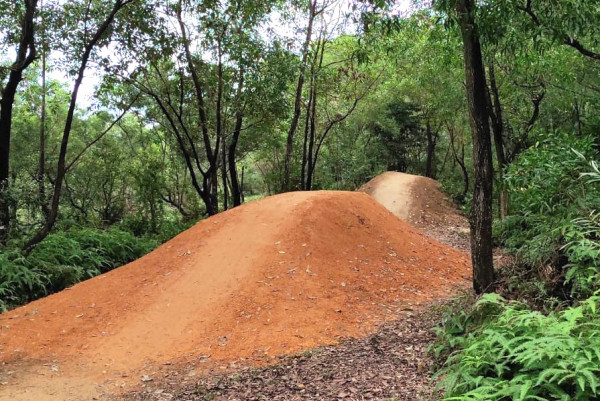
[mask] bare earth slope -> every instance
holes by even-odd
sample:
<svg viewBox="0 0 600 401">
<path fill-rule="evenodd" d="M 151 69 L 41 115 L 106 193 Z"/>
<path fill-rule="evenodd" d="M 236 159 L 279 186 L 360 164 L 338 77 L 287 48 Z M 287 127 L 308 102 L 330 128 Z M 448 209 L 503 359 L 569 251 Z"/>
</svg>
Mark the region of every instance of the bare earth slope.
<svg viewBox="0 0 600 401">
<path fill-rule="evenodd" d="M 397 172 L 384 172 L 371 180 L 358 190 L 367 193 L 398 217 L 423 230 L 430 235 L 444 243 L 453 245 L 462 244 L 461 249 L 467 252 L 469 232 L 468 220 L 458 212 L 456 206 L 452 204 L 440 189 L 438 182 L 430 178 Z"/>
<path fill-rule="evenodd" d="M 362 336 L 373 331 L 380 322 L 394 318 L 399 310 L 445 296 L 457 285 L 464 285 L 470 278 L 469 264 L 465 255 L 435 241 L 397 218 L 367 195 L 361 193 L 321 191 L 288 193 L 253 202 L 203 221 L 135 262 L 0 316 L 0 400 L 86 400 L 132 388 L 153 367 L 195 361 L 204 362 L 203 367 L 230 361 L 264 360 L 266 356 L 287 354 L 318 345 L 336 343 L 341 337 Z"/>
</svg>

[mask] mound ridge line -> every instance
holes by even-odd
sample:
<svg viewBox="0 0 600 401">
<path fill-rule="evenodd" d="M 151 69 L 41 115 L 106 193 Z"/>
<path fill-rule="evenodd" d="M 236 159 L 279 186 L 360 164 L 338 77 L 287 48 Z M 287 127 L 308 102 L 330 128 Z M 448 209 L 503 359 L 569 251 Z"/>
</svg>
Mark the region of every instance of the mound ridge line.
<svg viewBox="0 0 600 401">
<path fill-rule="evenodd" d="M 38 391 L 58 400 L 76 399 L 82 395 L 114 390 L 115 385 L 127 387 L 139 383 L 139 375 L 147 366 L 187 360 L 209 355 L 212 362 L 266 357 L 297 352 L 303 349 L 337 342 L 340 337 L 365 335 L 375 330 L 378 323 L 396 318 L 398 311 L 447 295 L 458 285 L 467 285 L 470 275 L 468 259 L 465 255 L 439 243 L 397 218 L 366 194 L 340 191 L 289 192 L 252 202 L 202 221 L 137 261 L 0 316 L 0 361 L 5 369 L 15 368 L 20 374 L 0 378 L 8 382 L 0 390 L 0 399 L 30 399 Z"/>
</svg>

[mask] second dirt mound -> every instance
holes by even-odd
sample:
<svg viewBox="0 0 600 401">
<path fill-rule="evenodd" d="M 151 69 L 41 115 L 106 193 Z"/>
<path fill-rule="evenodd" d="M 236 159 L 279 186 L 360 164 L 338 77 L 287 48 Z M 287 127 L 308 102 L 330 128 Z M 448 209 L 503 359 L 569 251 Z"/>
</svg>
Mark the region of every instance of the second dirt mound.
<svg viewBox="0 0 600 401">
<path fill-rule="evenodd" d="M 381 173 L 358 190 L 367 193 L 398 217 L 408 222 L 413 226 L 423 229 L 432 236 L 446 243 L 465 250 L 469 249 L 469 226 L 467 218 L 459 213 L 456 207 L 442 191 L 438 182 L 426 177 L 390 171 Z"/>
<path fill-rule="evenodd" d="M 116 386 L 128 388 L 154 366 L 187 361 L 202 361 L 205 365 L 242 359 L 263 361 L 271 356 L 290 353 L 323 344 L 335 343 L 341 337 L 365 335 L 373 331 L 378 323 L 397 316 L 398 311 L 448 294 L 458 285 L 467 284 L 470 275 L 468 259 L 463 254 L 439 243 L 398 219 L 369 196 L 361 193 L 324 191 L 287 193 L 257 201 L 207 219 L 135 262 L 0 316 L 0 360 L 8 370 L 19 370 L 18 374 L 0 378 L 7 383 L 0 391 L 0 398 L 27 399 L 43 394 L 46 400 L 89 399 L 100 391 L 112 392 Z M 101 391 L 95 386 L 105 383 Z"/>
</svg>

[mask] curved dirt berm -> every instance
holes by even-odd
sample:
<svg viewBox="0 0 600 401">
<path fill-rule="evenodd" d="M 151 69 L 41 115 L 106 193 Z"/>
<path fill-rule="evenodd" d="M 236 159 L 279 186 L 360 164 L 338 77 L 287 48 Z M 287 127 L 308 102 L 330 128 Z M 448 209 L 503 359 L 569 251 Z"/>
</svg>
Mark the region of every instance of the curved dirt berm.
<svg viewBox="0 0 600 401">
<path fill-rule="evenodd" d="M 0 400 L 89 400 L 102 395 L 128 390 L 178 364 L 197 364 L 198 375 L 210 367 L 222 366 L 234 361 L 245 363 L 263 363 L 273 356 L 292 353 L 319 345 L 336 343 L 341 337 L 362 336 L 374 331 L 379 323 L 397 317 L 399 311 L 449 295 L 457 285 L 467 285 L 470 275 L 469 263 L 465 255 L 437 242 L 394 216 L 363 192 L 290 192 L 253 202 L 203 221 L 137 261 L 0 316 Z"/>
<path fill-rule="evenodd" d="M 396 172 L 384 172 L 371 180 L 358 190 L 367 193 L 399 218 L 408 222 L 413 226 L 423 229 L 434 237 L 442 241 L 467 250 L 469 231 L 468 220 L 458 212 L 456 207 L 442 191 L 438 182 L 426 177 Z"/>
</svg>

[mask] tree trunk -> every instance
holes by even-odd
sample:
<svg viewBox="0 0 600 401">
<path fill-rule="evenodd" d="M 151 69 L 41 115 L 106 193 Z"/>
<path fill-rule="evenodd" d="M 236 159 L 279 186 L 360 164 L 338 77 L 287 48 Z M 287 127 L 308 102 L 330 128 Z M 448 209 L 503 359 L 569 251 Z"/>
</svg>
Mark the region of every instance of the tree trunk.
<svg viewBox="0 0 600 401">
<path fill-rule="evenodd" d="M 311 76 L 309 97 L 309 101 L 306 112 L 305 121 L 304 133 L 303 146 L 302 161 L 301 170 L 301 190 L 307 190 L 306 181 L 307 164 L 309 159 L 308 147 L 309 135 L 309 130 L 311 115 L 313 98 L 314 86 L 314 64 L 311 69 Z"/>
<path fill-rule="evenodd" d="M 38 185 L 38 195 L 41 213 L 45 221 L 49 214 L 48 202 L 46 198 L 45 179 L 45 163 L 46 155 L 45 157 L 46 145 L 46 90 L 47 92 L 46 83 L 46 50 L 42 48 L 42 94 L 40 118 L 39 143 L 40 148 L 39 150 L 38 173 L 37 177 Z"/>
<path fill-rule="evenodd" d="M 232 192 L 232 199 L 234 208 L 242 204 L 242 189 L 241 189 L 237 174 L 237 166 L 235 157 L 236 155 L 236 150 L 242 127 L 243 115 L 240 110 L 238 111 L 234 130 L 229 148 L 228 157 L 229 169 Z"/>
<path fill-rule="evenodd" d="M 309 17 L 305 40 L 302 51 L 302 58 L 298 76 L 295 95 L 294 110 L 291 123 L 287 134 L 285 159 L 284 164 L 284 173 L 282 187 L 282 192 L 290 191 L 291 167 L 294 135 L 297 128 L 301 111 L 302 93 L 304 83 L 306 67 L 306 63 L 308 55 L 308 50 L 312 36 L 313 23 L 316 15 L 316 0 L 309 0 Z"/>
<path fill-rule="evenodd" d="M 220 137 L 217 136 L 214 152 L 212 146 L 208 130 L 208 121 L 204 99 L 203 88 L 195 66 L 188 39 L 184 21 L 182 15 L 182 1 L 180 0 L 177 7 L 177 19 L 180 27 L 187 65 L 191 75 L 196 95 L 197 109 L 199 120 L 199 127 L 202 134 L 205 150 L 209 164 L 209 168 L 204 175 L 203 180 L 203 188 L 208 189 L 206 198 L 203 198 L 209 216 L 218 213 L 218 196 L 217 192 L 218 180 L 218 154 L 220 143 Z"/>
<path fill-rule="evenodd" d="M 310 94 L 312 99 L 310 103 L 311 107 L 307 112 L 309 115 L 309 132 L 308 139 L 307 162 L 307 173 L 306 177 L 305 190 L 312 191 L 314 168 L 316 161 L 316 157 L 314 153 L 314 149 L 316 136 L 316 113 L 317 93 L 316 84 L 313 76 L 312 81 L 311 93 Z"/>
<path fill-rule="evenodd" d="M 228 199 L 229 197 L 227 177 L 227 155 L 226 142 L 223 137 L 221 151 L 222 164 L 221 169 L 222 170 L 221 175 L 222 184 L 223 188 L 223 210 L 228 210 L 229 206 Z"/>
<path fill-rule="evenodd" d="M 473 271 L 473 284 L 475 293 L 494 292 L 494 275 L 492 245 L 492 227 L 493 173 L 490 126 L 486 97 L 486 80 L 481 47 L 474 18 L 474 0 L 457 0 L 456 7 L 462 36 L 464 51 L 466 86 L 472 132 L 474 176 L 474 185 L 471 212 L 471 247 Z"/>
<path fill-rule="evenodd" d="M 426 125 L 427 147 L 426 154 L 426 165 L 425 176 L 430 178 L 435 179 L 434 163 L 435 155 L 435 150 L 437 139 L 437 134 L 434 135 L 434 132 L 432 131 L 430 122 L 427 122 Z"/>
<path fill-rule="evenodd" d="M 232 197 L 233 207 L 241 205 L 243 201 L 243 191 L 240 185 L 238 178 L 236 158 L 236 152 L 237 146 L 242 129 L 244 113 L 244 106 L 242 106 L 242 94 L 244 86 L 244 77 L 245 73 L 244 68 L 241 64 L 238 71 L 239 75 L 238 85 L 236 93 L 236 100 L 237 106 L 236 115 L 236 119 L 228 152 L 228 158 L 230 179 L 232 192 Z"/>
<path fill-rule="evenodd" d="M 492 124 L 492 128 L 497 161 L 498 166 L 497 179 L 499 186 L 499 216 L 502 221 L 508 215 L 508 192 L 503 184 L 503 175 L 507 164 L 504 146 L 504 128 L 503 115 L 498 88 L 496 80 L 494 64 L 490 63 L 488 68 L 490 85 L 491 97 L 488 93 L 489 104 L 489 108 Z"/>
<path fill-rule="evenodd" d="M 306 159 L 307 171 L 305 175 L 305 180 L 303 184 L 305 190 L 312 190 L 314 174 L 314 170 L 317 156 L 314 152 L 316 136 L 317 104 L 317 89 L 316 74 L 321 70 L 323 62 L 326 40 L 323 39 L 323 31 L 322 31 L 317 42 L 315 55 L 311 67 L 310 94 L 309 105 L 307 109 L 307 135 L 308 143 Z"/>
<path fill-rule="evenodd" d="M 241 179 L 240 189 L 241 195 L 241 199 L 242 203 L 245 202 L 244 193 L 244 186 L 245 170 L 245 166 L 242 166 Z"/>
<path fill-rule="evenodd" d="M 441 167 L 440 166 L 439 173 L 442 174 L 443 174 L 449 156 L 451 152 L 451 151 L 450 147 L 448 147 L 444 156 Z"/>
<path fill-rule="evenodd" d="M 91 40 L 87 43 L 83 54 L 81 58 L 81 62 L 71 95 L 69 107 L 66 118 L 60 148 L 57 165 L 57 170 L 49 213 L 45 223 L 37 233 L 25 245 L 24 249 L 27 254 L 48 235 L 52 229 L 57 219 L 59 211 L 59 205 L 62 187 L 66 171 L 66 157 L 71 130 L 73 122 L 77 99 L 79 89 L 83 80 L 89 58 L 93 49 L 112 23 L 117 13 L 126 5 L 133 1 L 116 0 L 110 13 L 98 28 Z"/>
<path fill-rule="evenodd" d="M 221 38 L 217 39 L 218 59 L 218 63 L 217 67 L 218 75 L 216 110 L 216 133 L 221 143 L 221 175 L 223 190 L 223 210 L 228 210 L 228 196 L 227 175 L 226 166 L 227 168 L 226 153 L 226 143 L 222 118 L 223 79 L 223 74 L 222 51 Z"/>
<path fill-rule="evenodd" d="M 316 142 L 315 140 L 316 145 L 314 153 L 312 156 L 309 154 L 312 158 L 309 167 L 308 175 L 307 177 L 310 181 L 308 187 L 309 190 L 312 189 L 312 183 L 314 179 L 318 157 L 328 135 L 336 124 L 343 122 L 356 108 L 359 102 L 366 94 L 366 91 L 362 96 L 356 97 L 351 107 L 347 110 L 345 114 L 336 117 L 328 123 L 323 132 L 320 136 Z"/>
<path fill-rule="evenodd" d="M 321 134 L 317 137 L 316 118 L 317 96 L 316 83 L 313 92 L 312 112 L 311 115 L 309 145 L 307 181 L 306 189 L 311 191 L 313 184 L 318 158 L 323 145 L 329 134 L 336 125 L 341 123 L 354 112 L 360 101 L 363 99 L 376 83 L 378 78 L 372 81 L 362 93 L 358 93 L 355 86 L 354 101 L 344 114 L 339 114 L 328 121 Z M 321 69 L 323 64 L 326 40 L 319 40 L 320 46 L 318 66 L 317 70 Z"/>
<path fill-rule="evenodd" d="M 37 4 L 37 0 L 25 0 L 25 14 L 21 23 L 21 34 L 15 62 L 11 65 L 8 81 L 5 87 L 0 90 L 0 200 L 0 244 L 5 242 L 9 233 L 11 222 L 10 200 L 8 192 L 9 186 L 9 175 L 10 149 L 13 105 L 18 86 L 22 79 L 22 72 L 34 61 L 36 54 L 34 31 L 34 18 Z"/>
<path fill-rule="evenodd" d="M 210 188 L 207 183 L 207 175 L 201 168 L 197 153 L 193 147 L 193 142 L 190 141 L 191 143 L 194 160 L 192 158 L 189 151 L 186 146 L 185 141 L 173 117 L 167 109 L 160 96 L 147 89 L 146 93 L 153 98 L 156 103 L 169 123 L 183 157 L 194 188 L 202 200 L 206 207 L 206 211 L 208 215 L 212 215 L 216 213 L 213 208 L 213 203 L 210 194 Z M 202 185 L 200 185 L 197 175 L 194 169 L 194 166 L 193 160 L 203 177 Z M 185 132 L 185 127 L 182 123 L 182 128 Z M 187 133 L 183 133 L 188 137 Z"/>
</svg>

